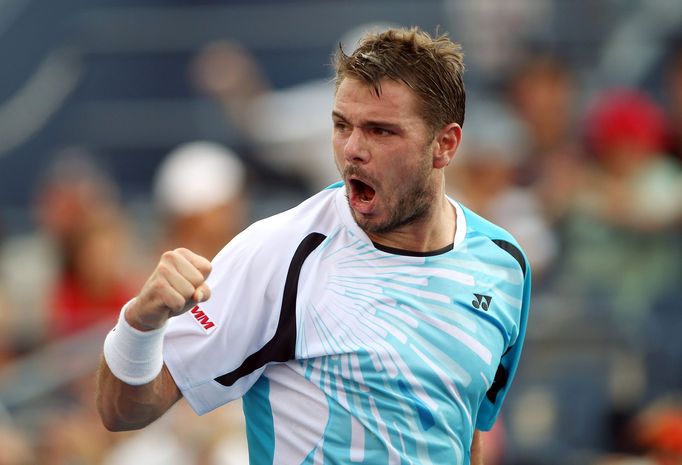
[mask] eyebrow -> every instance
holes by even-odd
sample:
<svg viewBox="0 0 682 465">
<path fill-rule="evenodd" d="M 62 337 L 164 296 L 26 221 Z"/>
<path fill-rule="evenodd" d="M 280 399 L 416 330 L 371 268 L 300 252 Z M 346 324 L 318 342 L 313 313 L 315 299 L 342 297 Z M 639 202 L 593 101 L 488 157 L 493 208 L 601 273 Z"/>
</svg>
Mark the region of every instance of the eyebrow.
<svg viewBox="0 0 682 465">
<path fill-rule="evenodd" d="M 376 120 L 367 120 L 356 126 L 363 128 L 372 127 L 378 127 L 385 128 L 391 130 L 398 130 L 402 128 L 399 124 L 386 121 Z M 348 122 L 347 118 L 335 109 L 332 113 L 332 117 Z"/>
<path fill-rule="evenodd" d="M 333 119 L 334 117 L 346 121 L 346 118 L 340 113 L 336 110 L 334 110 L 333 109 L 332 114 Z"/>
</svg>

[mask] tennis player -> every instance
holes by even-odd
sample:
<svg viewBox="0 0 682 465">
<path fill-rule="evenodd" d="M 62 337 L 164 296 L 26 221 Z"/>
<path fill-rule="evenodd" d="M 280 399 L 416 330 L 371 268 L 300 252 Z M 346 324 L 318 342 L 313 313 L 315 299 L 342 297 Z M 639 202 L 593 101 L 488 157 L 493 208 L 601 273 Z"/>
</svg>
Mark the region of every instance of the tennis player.
<svg viewBox="0 0 682 465">
<path fill-rule="evenodd" d="M 530 267 L 513 237 L 444 194 L 444 170 L 455 155 L 462 136 L 465 102 L 461 48 L 444 36 L 433 37 L 415 28 L 395 29 L 368 35 L 350 56 L 340 49 L 336 58 L 336 92 L 333 110 L 333 149 L 342 181 L 316 194 L 293 209 L 253 224 L 229 243 L 211 262 L 185 248 L 166 252 L 137 297 L 123 308 L 118 324 L 106 338 L 99 376 L 98 405 L 104 425 L 111 430 L 137 429 L 152 423 L 183 396 L 199 415 L 239 398 L 243 399 L 251 464 L 481 464 L 479 432 L 492 428 L 518 364 L 526 328 L 530 290 Z"/>
</svg>

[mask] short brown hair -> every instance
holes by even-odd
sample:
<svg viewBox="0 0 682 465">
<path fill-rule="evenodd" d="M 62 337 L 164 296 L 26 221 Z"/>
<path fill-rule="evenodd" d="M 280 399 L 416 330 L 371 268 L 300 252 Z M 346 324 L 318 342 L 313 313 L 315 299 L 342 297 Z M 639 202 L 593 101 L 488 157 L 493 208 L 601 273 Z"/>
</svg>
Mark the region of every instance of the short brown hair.
<svg viewBox="0 0 682 465">
<path fill-rule="evenodd" d="M 345 53 L 341 43 L 335 57 L 336 77 L 335 81 L 337 90 L 343 80 L 348 77 L 361 80 L 372 86 L 377 95 L 381 94 L 380 81 L 385 78 L 404 83 L 415 92 L 420 102 L 421 111 L 425 121 L 433 131 L 453 122 L 463 125 L 465 109 L 465 91 L 463 81 L 464 64 L 461 46 L 453 42 L 444 34 L 434 37 L 415 27 L 408 29 L 389 29 L 383 32 L 366 34 L 358 47 L 350 56 Z"/>
</svg>

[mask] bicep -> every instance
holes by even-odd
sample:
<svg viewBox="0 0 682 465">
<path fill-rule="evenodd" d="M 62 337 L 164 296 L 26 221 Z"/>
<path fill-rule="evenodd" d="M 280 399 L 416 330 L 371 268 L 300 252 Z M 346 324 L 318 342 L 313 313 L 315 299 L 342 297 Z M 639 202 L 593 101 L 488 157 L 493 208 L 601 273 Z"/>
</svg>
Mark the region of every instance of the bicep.
<svg viewBox="0 0 682 465">
<path fill-rule="evenodd" d="M 476 429 L 473 435 L 470 454 L 470 461 L 471 465 L 483 465 L 483 444 L 482 435 L 480 430 Z"/>
</svg>

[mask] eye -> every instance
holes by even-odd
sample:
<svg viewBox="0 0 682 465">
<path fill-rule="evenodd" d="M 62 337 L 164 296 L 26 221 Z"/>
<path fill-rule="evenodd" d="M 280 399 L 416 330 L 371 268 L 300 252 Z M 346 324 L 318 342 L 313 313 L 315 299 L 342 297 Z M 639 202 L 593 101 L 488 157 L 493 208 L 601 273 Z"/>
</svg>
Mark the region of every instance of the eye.
<svg viewBox="0 0 682 465">
<path fill-rule="evenodd" d="M 345 132 L 348 128 L 348 124 L 342 121 L 335 121 L 333 125 L 335 131 L 340 132 Z"/>
<path fill-rule="evenodd" d="M 388 129 L 381 127 L 372 127 L 370 128 L 369 129 L 371 134 L 382 137 L 389 136 L 395 134 L 394 132 Z"/>
</svg>

